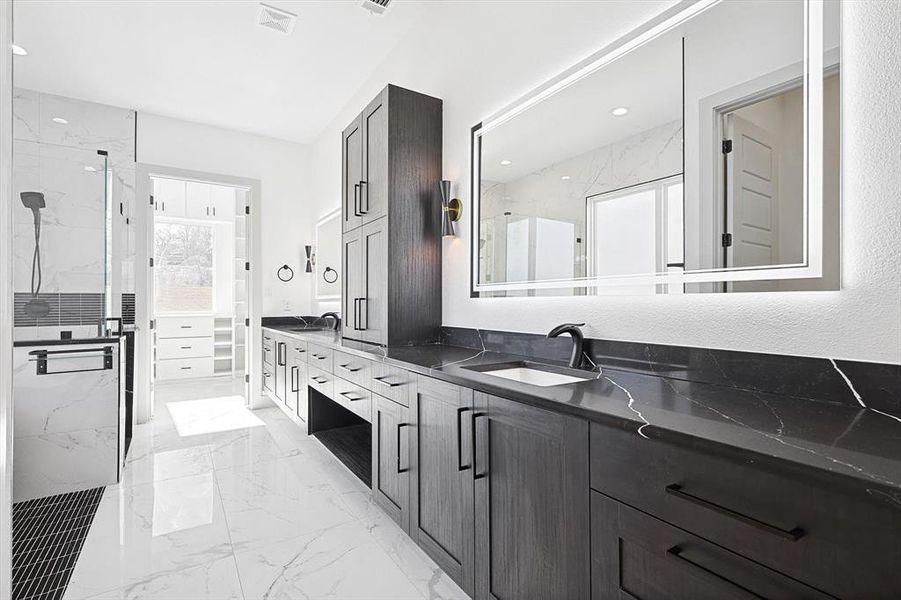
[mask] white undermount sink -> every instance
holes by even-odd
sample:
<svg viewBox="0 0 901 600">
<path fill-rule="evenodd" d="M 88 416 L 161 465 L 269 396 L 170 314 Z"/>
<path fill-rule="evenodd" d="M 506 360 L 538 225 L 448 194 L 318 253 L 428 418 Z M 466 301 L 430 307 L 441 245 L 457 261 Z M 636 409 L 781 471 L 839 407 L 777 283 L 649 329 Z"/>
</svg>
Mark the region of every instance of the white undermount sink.
<svg viewBox="0 0 901 600">
<path fill-rule="evenodd" d="M 586 381 L 587 378 L 568 375 L 527 366 L 513 366 L 491 370 L 479 371 L 485 374 L 542 387 L 546 387 Z"/>
</svg>

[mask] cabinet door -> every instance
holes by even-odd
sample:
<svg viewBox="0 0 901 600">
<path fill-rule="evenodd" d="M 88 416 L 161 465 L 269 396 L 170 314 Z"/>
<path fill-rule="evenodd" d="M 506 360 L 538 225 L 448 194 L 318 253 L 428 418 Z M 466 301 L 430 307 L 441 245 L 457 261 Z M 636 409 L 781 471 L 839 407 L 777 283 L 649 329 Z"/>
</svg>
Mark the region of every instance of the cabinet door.
<svg viewBox="0 0 901 600">
<path fill-rule="evenodd" d="M 372 490 L 374 499 L 379 506 L 408 533 L 410 528 L 409 515 L 409 470 L 410 466 L 408 409 L 390 400 L 373 394 L 372 401 L 372 438 L 373 442 L 372 461 Z"/>
<path fill-rule="evenodd" d="M 209 185 L 210 193 L 209 201 L 210 209 L 210 217 L 218 219 L 231 219 L 237 214 L 235 188 L 217 185 Z"/>
<path fill-rule="evenodd" d="M 774 600 L 832 598 L 816 590 L 664 522 L 596 492 L 591 492 L 591 597 L 595 600 L 621 599 L 638 600 L 720 600 L 766 598 Z"/>
<path fill-rule="evenodd" d="M 361 117 L 362 135 L 362 167 L 360 205 L 363 224 L 371 222 L 387 214 L 388 194 L 388 121 L 387 88 L 366 108 Z"/>
<path fill-rule="evenodd" d="M 361 231 L 361 238 L 363 269 L 362 300 L 360 308 L 361 325 L 364 340 L 371 343 L 387 345 L 388 293 L 388 219 L 384 218 L 365 225 Z"/>
<path fill-rule="evenodd" d="M 472 594 L 474 558 L 473 492 L 471 441 L 472 390 L 419 375 L 411 402 L 410 413 L 411 426 L 410 441 L 411 468 L 410 477 L 411 536 L 428 555 L 467 593 Z"/>
<path fill-rule="evenodd" d="M 154 205 L 157 212 L 162 215 L 180 217 L 185 216 L 186 187 L 186 182 L 178 180 L 166 179 L 154 179 L 153 187 L 154 189 Z"/>
<path fill-rule="evenodd" d="M 287 346 L 285 342 L 277 340 L 276 343 L 275 386 L 275 393 L 278 399 L 287 404 L 288 402 L 288 392 L 287 378 L 288 374 L 287 363 Z"/>
<path fill-rule="evenodd" d="M 361 239 L 359 230 L 343 235 L 343 280 L 342 289 L 343 317 L 342 322 L 343 336 L 350 339 L 363 340 L 362 324 L 360 312 L 363 299 L 363 256 Z"/>
<path fill-rule="evenodd" d="M 289 366 L 288 385 L 289 385 L 288 394 L 289 400 L 287 404 L 292 411 L 302 420 L 306 423 L 308 415 L 307 366 L 305 360 L 294 355 Z"/>
<path fill-rule="evenodd" d="M 192 218 L 204 218 L 211 217 L 212 213 L 210 204 L 210 185 L 204 183 L 190 182 L 186 182 L 186 201 L 185 216 Z"/>
<path fill-rule="evenodd" d="M 342 134 L 342 197 L 343 233 L 359 227 L 362 223 L 360 182 L 362 181 L 362 138 L 361 119 L 357 118 Z"/>
<path fill-rule="evenodd" d="M 473 475 L 475 482 L 475 600 L 513 600 L 529 598 L 584 599 L 589 595 L 589 504 L 588 423 L 580 419 L 476 392 L 472 421 L 475 432 Z"/>
</svg>

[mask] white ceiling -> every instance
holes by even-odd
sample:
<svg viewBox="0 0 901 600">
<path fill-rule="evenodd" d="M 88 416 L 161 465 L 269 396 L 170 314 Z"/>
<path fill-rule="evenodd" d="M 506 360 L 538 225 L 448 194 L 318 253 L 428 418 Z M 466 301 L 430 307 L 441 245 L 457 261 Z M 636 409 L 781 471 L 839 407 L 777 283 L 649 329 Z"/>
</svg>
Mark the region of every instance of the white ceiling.
<svg viewBox="0 0 901 600">
<path fill-rule="evenodd" d="M 28 56 L 15 59 L 16 86 L 304 143 L 312 142 L 410 29 L 425 22 L 428 2 L 394 1 L 385 15 L 376 16 L 361 8 L 359 0 L 305 1 L 272 0 L 266 3 L 300 15 L 292 35 L 286 36 L 256 25 L 258 3 L 240 0 L 197 1 L 91 0 L 15 0 L 14 41 L 28 50 Z"/>
</svg>

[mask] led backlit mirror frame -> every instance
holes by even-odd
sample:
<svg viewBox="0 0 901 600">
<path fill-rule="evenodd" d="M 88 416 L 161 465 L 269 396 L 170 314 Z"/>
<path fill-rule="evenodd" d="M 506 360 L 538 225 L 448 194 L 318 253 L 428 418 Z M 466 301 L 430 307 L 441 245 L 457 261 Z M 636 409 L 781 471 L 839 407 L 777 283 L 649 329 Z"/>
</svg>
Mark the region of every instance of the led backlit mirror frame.
<svg viewBox="0 0 901 600">
<path fill-rule="evenodd" d="M 639 274 L 550 280 L 491 283 L 480 283 L 480 241 L 481 137 L 495 128 L 625 55 L 722 2 L 724 0 L 684 0 L 531 92 L 472 128 L 470 153 L 471 167 L 471 194 L 473 206 L 471 226 L 471 292 L 474 297 L 484 293 L 524 290 L 562 290 L 599 288 L 635 284 L 654 284 L 663 285 L 697 283 L 807 279 L 823 277 L 823 146 L 824 0 L 804 0 L 804 18 L 803 107 L 804 137 L 803 184 L 804 188 L 803 257 L 802 263 L 752 267 L 733 267 Z"/>
</svg>

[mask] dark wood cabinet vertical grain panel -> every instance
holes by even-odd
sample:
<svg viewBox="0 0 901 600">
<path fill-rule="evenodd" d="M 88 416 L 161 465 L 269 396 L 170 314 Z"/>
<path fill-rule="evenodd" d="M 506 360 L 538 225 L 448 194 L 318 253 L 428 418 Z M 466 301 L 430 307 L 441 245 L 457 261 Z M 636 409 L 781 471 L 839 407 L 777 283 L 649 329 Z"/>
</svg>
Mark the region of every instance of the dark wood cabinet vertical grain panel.
<svg viewBox="0 0 901 600">
<path fill-rule="evenodd" d="M 389 187 L 388 156 L 388 123 L 387 90 L 383 90 L 364 111 L 361 117 L 361 123 L 363 135 L 362 152 L 362 175 L 360 200 L 363 225 L 387 215 Z"/>
<path fill-rule="evenodd" d="M 366 334 L 353 330 L 354 314 L 353 300 L 345 299 L 343 317 L 355 339 L 391 346 L 436 341 L 441 323 L 441 254 L 440 219 L 441 213 L 439 184 L 442 177 L 442 100 L 389 84 L 376 97 L 343 133 L 343 220 L 345 232 L 384 220 L 379 233 L 386 236 L 384 255 L 367 275 L 368 287 L 378 294 L 367 301 L 380 306 L 377 316 L 370 307 L 370 332 Z M 345 290 L 355 284 L 345 282 Z M 352 274 L 345 272 L 342 277 L 349 278 Z"/>
<path fill-rule="evenodd" d="M 362 340 L 376 344 L 387 345 L 388 293 L 388 275 L 389 269 L 387 219 L 383 218 L 364 225 L 361 231 L 362 265 L 363 285 L 361 295 L 363 299 L 359 310 L 362 318 Z"/>
<path fill-rule="evenodd" d="M 583 599 L 589 596 L 589 501 L 588 424 L 583 420 L 477 392 L 474 401 L 476 437 L 474 467 L 476 554 L 475 599 L 515 600 L 552 598 L 556 600 Z"/>
<path fill-rule="evenodd" d="M 362 178 L 362 153 L 363 135 L 360 118 L 356 118 L 342 133 L 342 231 L 347 232 L 359 227 L 362 223 L 360 208 L 360 182 Z"/>
<path fill-rule="evenodd" d="M 766 598 L 772 600 L 802 600 L 832 598 L 823 593 L 644 513 L 594 491 L 591 496 L 591 583 L 593 600 L 623 599 L 638 600 L 749 600 L 755 598 Z"/>
<path fill-rule="evenodd" d="M 351 232 L 344 234 L 342 248 L 343 274 L 342 285 L 342 304 L 343 308 L 342 329 L 344 337 L 351 339 L 362 339 L 362 332 L 360 328 L 359 309 L 360 299 L 363 295 L 362 285 L 364 280 L 363 267 L 363 254 L 360 230 L 356 230 Z"/>
<path fill-rule="evenodd" d="M 441 322 L 441 272 L 442 250 L 440 227 L 441 210 L 439 184 L 442 177 L 442 100 L 394 86 L 388 85 L 389 120 L 388 139 L 389 155 L 389 249 L 390 263 L 388 295 L 388 346 L 435 341 Z"/>
<path fill-rule="evenodd" d="M 406 532 L 410 531 L 409 508 L 410 489 L 409 482 L 410 459 L 409 452 L 409 425 L 407 408 L 390 400 L 373 394 L 372 401 L 372 491 L 375 502 Z"/>
<path fill-rule="evenodd" d="M 472 411 L 472 390 L 419 375 L 411 401 L 410 416 L 412 425 L 410 434 L 411 478 L 411 536 L 430 557 L 467 593 L 472 594 L 474 565 L 473 492 L 469 428 Z"/>
</svg>

